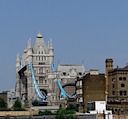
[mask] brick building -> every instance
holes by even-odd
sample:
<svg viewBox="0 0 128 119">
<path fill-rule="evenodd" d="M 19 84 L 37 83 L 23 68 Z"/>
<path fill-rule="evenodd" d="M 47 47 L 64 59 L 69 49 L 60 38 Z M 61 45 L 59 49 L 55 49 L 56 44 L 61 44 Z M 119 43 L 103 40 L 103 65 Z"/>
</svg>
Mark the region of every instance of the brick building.
<svg viewBox="0 0 128 119">
<path fill-rule="evenodd" d="M 82 86 L 81 85 L 79 88 L 77 85 L 77 94 L 80 90 L 81 93 L 78 95 L 78 99 L 77 101 L 82 101 L 83 112 L 87 112 L 87 107 L 88 109 L 87 105 L 89 102 L 96 101 L 105 101 L 105 76 L 104 74 L 100 74 L 97 70 L 89 70 L 91 71 L 80 79 L 77 79 L 79 83 L 80 84 L 81 84 L 80 82 L 82 79 Z M 82 89 L 81 91 L 81 87 L 82 87 Z M 80 105 L 81 102 L 79 102 Z M 82 96 L 82 100 L 81 98 Z"/>
<path fill-rule="evenodd" d="M 112 58 L 110 61 L 110 59 L 106 59 L 106 77 L 108 77 L 108 93 L 107 104 L 107 108 L 111 109 L 115 112 L 120 110 L 124 111 L 123 110 L 127 111 L 128 105 L 127 107 L 128 101 L 128 87 L 127 89 L 128 85 L 128 66 L 122 68 L 116 67 L 118 68 L 113 68 L 113 62 Z M 109 64 L 111 65 L 108 65 Z"/>
</svg>

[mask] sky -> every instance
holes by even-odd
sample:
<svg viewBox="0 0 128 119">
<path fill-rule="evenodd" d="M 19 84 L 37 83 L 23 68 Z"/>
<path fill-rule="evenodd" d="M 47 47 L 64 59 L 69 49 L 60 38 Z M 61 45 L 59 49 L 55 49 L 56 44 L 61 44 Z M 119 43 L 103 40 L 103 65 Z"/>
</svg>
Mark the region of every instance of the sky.
<svg viewBox="0 0 128 119">
<path fill-rule="evenodd" d="M 34 44 L 36 37 L 39 32 L 42 33 L 44 39 L 47 45 L 48 40 L 52 39 L 54 48 L 55 65 L 57 66 L 58 62 L 61 64 L 84 64 L 86 70 L 94 69 L 98 69 L 100 73 L 105 73 L 105 60 L 108 58 L 112 58 L 114 61 L 114 67 L 124 67 L 128 61 L 128 1 L 126 0 L 65 0 L 1 0 L 0 3 L 0 68 L 0 91 L 4 91 L 15 88 L 16 74 L 15 69 L 16 55 L 19 53 L 21 56 L 23 54 L 23 50 L 27 47 L 27 42 L 31 37 L 33 45 Z"/>
</svg>

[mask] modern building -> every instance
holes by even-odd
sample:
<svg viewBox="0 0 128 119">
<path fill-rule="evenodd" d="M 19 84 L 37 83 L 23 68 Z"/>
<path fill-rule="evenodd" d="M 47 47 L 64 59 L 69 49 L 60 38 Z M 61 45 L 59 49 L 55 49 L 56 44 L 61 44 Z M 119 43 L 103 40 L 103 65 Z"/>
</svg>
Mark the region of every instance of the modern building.
<svg viewBox="0 0 128 119">
<path fill-rule="evenodd" d="M 32 44 L 30 39 L 28 42 L 27 49 L 26 47 L 22 56 L 17 55 L 16 64 L 16 97 L 18 97 L 22 100 L 25 101 L 27 100 L 31 107 L 31 102 L 34 100 L 38 100 L 43 99 L 43 102 L 47 102 L 47 105 L 52 106 L 63 104 L 61 103 L 66 101 L 62 100 L 63 99 L 73 97 L 73 94 L 75 94 L 75 85 L 76 77 L 82 75 L 85 71 L 84 67 L 83 65 L 61 64 L 58 65 L 57 70 L 54 69 L 54 49 L 51 41 L 48 42 L 48 46 L 46 45 L 44 40 L 42 34 L 39 33 L 36 38 L 36 40 L 34 46 Z"/>
<path fill-rule="evenodd" d="M 100 101 L 105 101 L 105 74 L 102 74 L 97 71 L 99 70 L 93 70 L 95 69 L 91 70 L 86 74 L 86 75 L 82 77 L 77 79 L 78 83 L 77 84 L 77 90 L 76 90 L 78 97 L 77 103 L 78 103 L 80 107 L 80 111 L 83 110 L 83 112 L 87 112 L 88 110 L 88 104 L 89 102 Z"/>
<path fill-rule="evenodd" d="M 116 67 L 118 68 L 113 68 L 113 62 L 112 58 L 110 61 L 110 59 L 106 59 L 106 77 L 108 77 L 108 93 L 107 104 L 108 102 L 107 106 L 108 108 L 113 110 L 114 111 L 123 110 L 127 111 L 128 105 L 127 107 L 128 101 L 128 87 L 127 89 L 128 85 L 128 66 L 122 68 Z M 109 63 L 111 65 L 108 65 L 108 61 Z"/>
</svg>

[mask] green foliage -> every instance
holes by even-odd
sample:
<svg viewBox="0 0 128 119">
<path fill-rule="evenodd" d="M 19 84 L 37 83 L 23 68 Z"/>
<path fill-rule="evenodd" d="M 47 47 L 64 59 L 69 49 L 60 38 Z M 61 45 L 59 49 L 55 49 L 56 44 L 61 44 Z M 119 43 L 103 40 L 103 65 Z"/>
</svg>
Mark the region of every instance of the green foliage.
<svg viewBox="0 0 128 119">
<path fill-rule="evenodd" d="M 21 101 L 18 99 L 17 98 L 13 106 L 15 112 L 16 111 L 25 111 L 24 107 L 23 109 L 22 106 Z"/>
<path fill-rule="evenodd" d="M 75 105 L 71 104 L 70 103 L 66 109 L 69 110 L 73 110 L 78 112 L 78 107 Z"/>
<path fill-rule="evenodd" d="M 21 101 L 17 98 L 13 106 L 14 106 L 14 110 L 16 108 L 22 108 L 22 106 Z"/>
<path fill-rule="evenodd" d="M 70 109 L 66 110 L 68 109 L 62 109 L 62 108 L 57 111 L 56 119 L 76 119 L 78 118 L 73 115 L 74 113 L 75 115 L 75 110 L 68 110 Z"/>
<path fill-rule="evenodd" d="M 7 108 L 7 104 L 4 100 L 4 99 L 0 97 L 0 108 Z"/>
<path fill-rule="evenodd" d="M 52 115 L 54 114 L 50 111 L 47 110 L 43 111 L 39 111 L 39 115 L 41 116 L 46 115 Z"/>
<path fill-rule="evenodd" d="M 11 109 L 4 107 L 6 108 L 0 108 L 0 111 L 11 111 Z"/>
</svg>

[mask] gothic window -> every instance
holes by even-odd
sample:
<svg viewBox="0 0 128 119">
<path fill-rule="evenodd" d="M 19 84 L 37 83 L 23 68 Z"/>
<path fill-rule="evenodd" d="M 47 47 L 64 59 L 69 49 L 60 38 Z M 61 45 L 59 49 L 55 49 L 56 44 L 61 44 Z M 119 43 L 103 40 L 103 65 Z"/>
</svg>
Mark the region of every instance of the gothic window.
<svg viewBox="0 0 128 119">
<path fill-rule="evenodd" d="M 43 77 L 41 75 L 39 78 L 39 83 L 43 83 Z"/>
<path fill-rule="evenodd" d="M 39 73 L 43 73 L 43 68 L 40 68 L 39 71 Z"/>
</svg>

